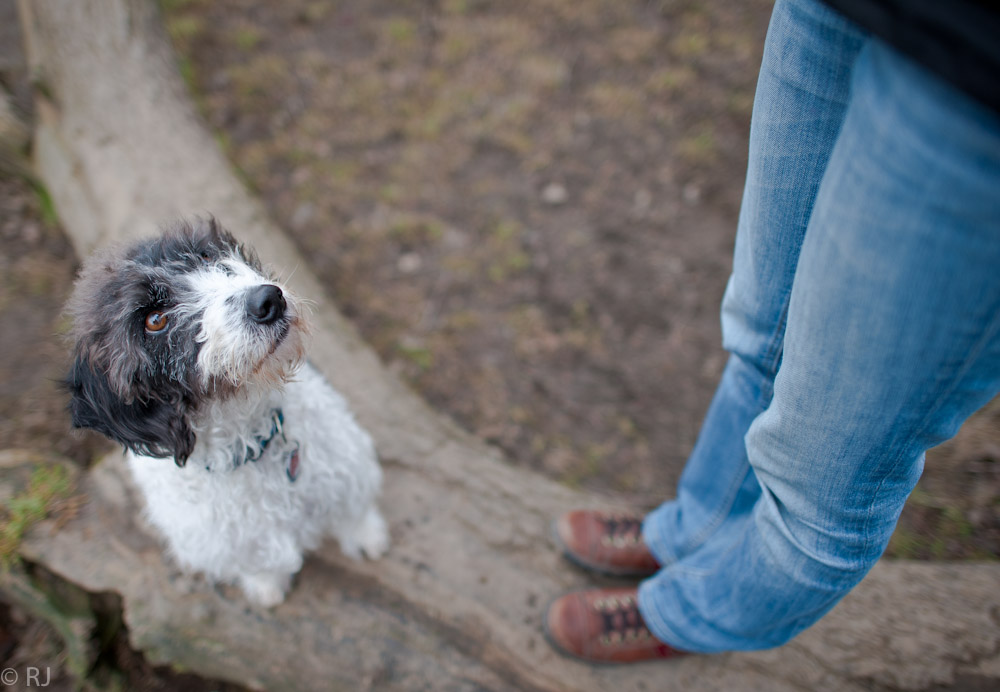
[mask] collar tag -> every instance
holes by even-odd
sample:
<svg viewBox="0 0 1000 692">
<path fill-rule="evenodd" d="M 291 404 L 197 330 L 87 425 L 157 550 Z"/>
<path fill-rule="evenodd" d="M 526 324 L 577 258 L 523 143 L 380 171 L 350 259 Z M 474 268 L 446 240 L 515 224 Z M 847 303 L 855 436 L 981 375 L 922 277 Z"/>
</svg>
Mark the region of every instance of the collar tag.
<svg viewBox="0 0 1000 692">
<path fill-rule="evenodd" d="M 285 460 L 285 466 L 286 476 L 292 484 L 297 480 L 300 470 L 300 453 L 299 444 L 296 442 L 290 450 L 286 451 L 284 456 Z"/>
</svg>

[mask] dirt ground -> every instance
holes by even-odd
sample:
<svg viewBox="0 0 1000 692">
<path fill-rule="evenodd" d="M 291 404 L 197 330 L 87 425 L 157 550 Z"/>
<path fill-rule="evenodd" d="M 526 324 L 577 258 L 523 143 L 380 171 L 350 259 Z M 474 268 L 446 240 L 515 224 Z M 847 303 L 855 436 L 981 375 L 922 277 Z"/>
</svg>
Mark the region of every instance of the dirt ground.
<svg viewBox="0 0 1000 692">
<path fill-rule="evenodd" d="M 728 272 L 745 167 L 749 119 L 770 2 L 549 0 L 528 2 L 360 0 L 267 2 L 263 0 L 165 0 L 165 14 L 185 78 L 234 166 L 293 237 L 315 272 L 379 354 L 434 405 L 506 452 L 514 463 L 538 470 L 571 485 L 629 493 L 648 507 L 671 495 L 726 358 L 720 346 L 718 308 Z M 969 422 L 959 440 L 932 453 L 925 478 L 911 502 L 891 551 L 897 555 L 930 559 L 1000 555 L 1000 404 Z"/>
<path fill-rule="evenodd" d="M 238 169 L 293 236 L 314 269 L 382 357 L 438 408 L 521 463 L 573 485 L 636 493 L 648 504 L 670 494 L 725 360 L 719 344 L 718 305 L 727 277 L 754 82 L 767 16 L 768 4 L 552 2 L 204 2 L 169 2 L 168 25 L 202 110 Z"/>
<path fill-rule="evenodd" d="M 313 270 L 382 358 L 436 407 L 505 452 L 512 462 L 581 488 L 627 493 L 648 507 L 671 495 L 726 358 L 719 343 L 718 308 L 728 272 L 745 163 L 750 108 L 770 2 L 541 0 L 529 2 L 362 0 L 286 0 L 163 0 L 165 20 L 178 51 L 180 69 L 234 167 L 294 239 Z M 59 383 L 66 365 L 61 312 L 78 261 L 40 196 L 19 177 L 0 175 L 0 448 L 42 446 L 86 465 L 109 447 L 95 437 L 71 432 Z M 970 419 L 956 439 L 930 452 L 925 474 L 905 510 L 889 554 L 924 559 L 1000 558 L 1000 400 Z M 51 634 L 7 607 L 0 608 L 0 663 L 25 654 L 24 646 L 51 646 Z M 138 689 L 196 689 L 119 652 L 121 669 L 137 669 Z"/>
</svg>

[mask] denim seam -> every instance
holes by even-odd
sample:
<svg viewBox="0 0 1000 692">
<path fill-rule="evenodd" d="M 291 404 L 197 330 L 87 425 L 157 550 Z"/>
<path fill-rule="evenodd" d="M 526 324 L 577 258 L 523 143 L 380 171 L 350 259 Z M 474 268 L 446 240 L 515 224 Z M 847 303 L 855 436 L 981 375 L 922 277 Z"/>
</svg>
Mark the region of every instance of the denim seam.
<svg viewBox="0 0 1000 692">
<path fill-rule="evenodd" d="M 784 341 L 787 325 L 787 320 L 791 295 L 790 290 L 783 300 L 782 311 L 778 320 L 774 335 L 769 346 L 764 355 L 768 365 L 770 377 L 768 381 L 770 385 L 769 399 L 773 394 L 773 380 L 777 373 L 778 366 L 783 350 Z"/>
<path fill-rule="evenodd" d="M 737 551 L 745 533 L 749 530 L 749 526 L 741 531 L 743 531 L 718 557 L 714 562 L 716 568 L 694 568 L 686 566 L 682 562 L 669 566 L 670 573 L 687 575 L 699 578 L 703 578 L 708 576 L 715 572 L 720 564 L 724 564 L 730 555 Z M 752 516 L 747 520 L 752 523 L 754 520 Z"/>
<path fill-rule="evenodd" d="M 706 653 L 698 651 L 689 646 L 675 644 L 675 642 L 684 642 L 687 640 L 679 634 L 655 608 L 651 609 L 647 609 L 643 608 L 643 601 L 644 585 L 640 585 L 638 601 L 641 615 L 644 620 L 658 640 L 681 651 L 686 651 L 690 653 Z M 665 631 L 669 636 L 665 637 L 660 634 Z"/>
<path fill-rule="evenodd" d="M 783 343 L 790 300 L 790 292 L 786 297 L 774 333 L 762 358 L 768 368 L 768 376 L 763 377 L 760 392 L 762 400 L 766 398 L 768 403 L 764 406 L 762 401 L 758 403 L 758 416 L 767 409 L 773 396 L 773 381 L 783 348 Z M 719 527 L 730 513 L 739 488 L 753 469 L 749 462 L 746 473 L 736 479 L 726 492 L 726 500 L 720 504 L 718 509 L 704 527 L 683 546 L 683 554 L 689 554 L 703 545 Z"/>
<path fill-rule="evenodd" d="M 981 336 L 963 365 L 960 374 L 954 378 L 952 386 L 938 398 L 934 405 L 930 407 L 914 433 L 914 439 L 924 432 L 933 416 L 954 392 L 977 358 L 997 334 L 1000 329 L 1000 311 L 992 310 L 995 317 L 991 325 Z M 865 555 L 867 553 L 872 541 L 870 530 L 876 504 L 874 500 L 870 505 L 864 526 L 865 544 Z M 874 494 L 875 499 L 879 496 L 886 481 L 904 460 L 907 455 L 901 454 L 891 466 L 890 473 L 885 474 L 879 484 Z M 908 449 L 912 445 L 906 445 Z"/>
<path fill-rule="evenodd" d="M 648 625 L 653 624 L 651 629 L 658 639 L 676 648 L 694 653 L 712 653 L 703 651 L 698 651 L 696 647 L 686 646 L 677 646 L 672 643 L 688 641 L 676 631 L 658 611 L 654 609 L 651 614 L 643 612 L 641 595 L 642 585 L 640 585 L 640 597 L 639 602 L 641 614 Z M 675 565 L 670 565 L 648 581 L 650 584 L 655 580 L 663 579 L 672 574 L 680 574 L 699 579 L 710 576 L 714 571 L 710 569 L 694 569 L 682 567 Z M 739 548 L 741 538 L 737 538 L 733 543 L 720 557 L 715 563 L 723 564 L 727 558 Z M 658 630 L 666 631 L 672 636 L 666 637 L 661 637 Z"/>
<path fill-rule="evenodd" d="M 724 502 L 720 504 L 719 508 L 702 530 L 689 540 L 683 547 L 683 553 L 688 556 L 707 542 L 708 538 L 717 531 L 719 527 L 729 515 L 738 492 L 751 469 L 748 464 L 747 472 L 735 479 L 726 492 Z"/>
</svg>

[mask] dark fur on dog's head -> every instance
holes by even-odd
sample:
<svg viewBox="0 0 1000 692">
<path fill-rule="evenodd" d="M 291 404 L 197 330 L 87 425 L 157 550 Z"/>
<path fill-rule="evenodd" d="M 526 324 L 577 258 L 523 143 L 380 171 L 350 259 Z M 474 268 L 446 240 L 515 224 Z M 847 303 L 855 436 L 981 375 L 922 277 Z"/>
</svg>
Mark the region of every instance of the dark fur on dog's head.
<svg viewBox="0 0 1000 692">
<path fill-rule="evenodd" d="M 73 320 L 74 359 L 65 383 L 72 396 L 70 407 L 74 427 L 95 429 L 140 455 L 171 457 L 182 467 L 196 445 L 190 419 L 206 385 L 195 376 L 200 345 L 194 337 L 196 320 L 178 320 L 162 333 L 153 333 L 145 326 L 148 315 L 159 310 L 169 314 L 181 290 L 181 277 L 224 255 L 237 254 L 249 265 L 259 268 L 259 261 L 212 218 L 179 223 L 158 239 L 95 255 L 84 264 L 67 309 Z"/>
</svg>

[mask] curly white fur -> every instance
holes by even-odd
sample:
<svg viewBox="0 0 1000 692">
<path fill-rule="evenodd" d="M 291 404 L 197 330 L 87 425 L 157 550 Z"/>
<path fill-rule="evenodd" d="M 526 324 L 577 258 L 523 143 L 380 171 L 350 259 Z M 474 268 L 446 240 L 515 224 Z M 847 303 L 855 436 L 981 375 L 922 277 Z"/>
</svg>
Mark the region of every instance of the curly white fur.
<svg viewBox="0 0 1000 692">
<path fill-rule="evenodd" d="M 311 366 L 306 365 L 281 390 L 257 391 L 212 404 L 194 425 L 199 442 L 185 467 L 179 468 L 162 460 L 129 454 L 129 466 L 146 502 L 146 515 L 166 540 L 170 554 L 185 570 L 201 572 L 214 581 L 237 581 L 251 601 L 267 607 L 282 602 L 291 577 L 301 568 L 303 551 L 315 549 L 326 534 L 337 538 L 346 556 L 379 558 L 388 547 L 388 531 L 375 503 L 382 481 L 371 438 L 356 424 L 344 401 Z M 233 456 L 266 436 L 271 425 L 270 412 L 277 407 L 283 410 L 285 441 L 277 437 L 258 460 L 234 466 Z M 299 443 L 300 471 L 294 483 L 286 473 L 285 454 L 292 443 Z"/>
<path fill-rule="evenodd" d="M 303 552 L 316 548 L 324 536 L 334 536 L 347 556 L 378 558 L 388 549 L 388 531 L 377 507 L 382 477 L 371 438 L 354 420 L 345 401 L 310 365 L 303 365 L 305 323 L 300 300 L 265 272 L 252 253 L 211 219 L 181 224 L 158 240 L 92 257 L 85 266 L 68 309 L 75 317 L 76 360 L 67 383 L 74 396 L 71 406 L 76 426 L 95 428 L 128 448 L 128 465 L 145 500 L 146 514 L 180 567 L 215 580 L 237 582 L 252 602 L 270 607 L 283 601 L 292 577 L 302 566 Z M 277 410 L 284 420 L 278 432 Z"/>
</svg>

